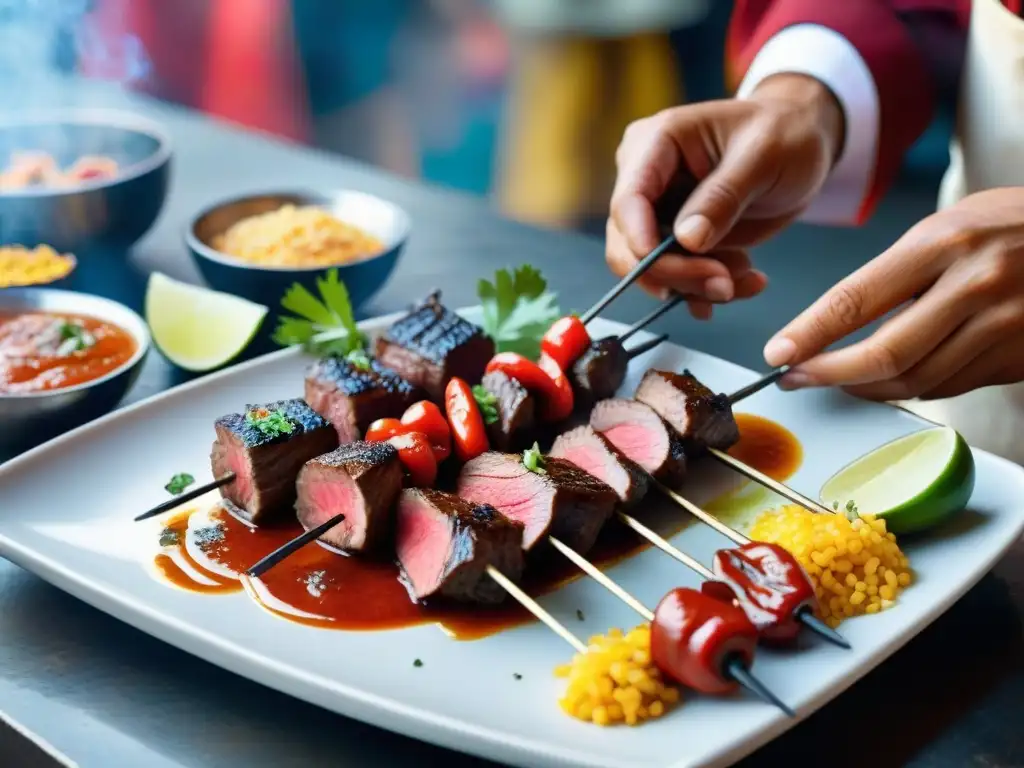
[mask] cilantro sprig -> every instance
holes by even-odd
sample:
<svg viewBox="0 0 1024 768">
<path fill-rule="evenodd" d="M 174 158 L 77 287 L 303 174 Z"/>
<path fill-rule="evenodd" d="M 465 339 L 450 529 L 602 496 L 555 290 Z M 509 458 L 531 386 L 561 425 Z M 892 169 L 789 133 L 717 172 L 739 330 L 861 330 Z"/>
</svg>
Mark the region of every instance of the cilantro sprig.
<svg viewBox="0 0 1024 768">
<path fill-rule="evenodd" d="M 531 359 L 539 357 L 541 339 L 552 323 L 560 317 L 556 294 L 547 290 L 547 283 L 537 269 L 529 265 L 521 265 L 511 272 L 501 268 L 495 273 L 493 282 L 482 278 L 478 283 L 478 295 L 483 311 L 483 330 L 494 340 L 498 352 L 512 351 Z"/>
<path fill-rule="evenodd" d="M 281 316 L 273 337 L 274 341 L 281 346 L 301 345 L 308 351 L 318 354 L 333 354 L 346 355 L 365 346 L 365 338 L 356 325 L 347 287 L 339 278 L 337 269 L 332 269 L 316 281 L 319 299 L 301 284 L 295 283 L 287 290 L 280 304 L 296 316 Z"/>
<path fill-rule="evenodd" d="M 544 457 L 536 441 L 531 448 L 524 451 L 523 456 L 523 465 L 531 472 L 542 475 L 547 474 L 546 469 L 544 469 Z"/>
<path fill-rule="evenodd" d="M 499 418 L 499 414 L 497 406 L 498 400 L 496 396 L 481 385 L 477 384 L 472 387 L 472 393 L 476 401 L 485 424 L 489 425 L 497 422 Z"/>
<path fill-rule="evenodd" d="M 184 490 L 195 482 L 194 477 L 188 473 L 176 473 L 165 486 L 165 490 L 172 495 L 180 495 Z"/>
<path fill-rule="evenodd" d="M 96 343 L 95 337 L 80 324 L 73 321 L 62 321 L 58 329 L 60 343 L 57 349 L 57 355 L 63 357 L 87 349 Z"/>
<path fill-rule="evenodd" d="M 270 411 L 265 408 L 251 408 L 245 415 L 246 424 L 256 429 L 266 436 L 271 438 L 292 433 L 295 427 L 283 410 L 279 409 Z"/>
</svg>

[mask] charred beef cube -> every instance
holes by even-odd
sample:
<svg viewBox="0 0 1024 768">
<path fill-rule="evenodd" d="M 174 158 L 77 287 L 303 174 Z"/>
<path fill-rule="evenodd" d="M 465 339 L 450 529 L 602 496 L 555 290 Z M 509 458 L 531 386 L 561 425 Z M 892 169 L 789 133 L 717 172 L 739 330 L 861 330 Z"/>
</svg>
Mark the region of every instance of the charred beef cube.
<svg viewBox="0 0 1024 768">
<path fill-rule="evenodd" d="M 591 413 L 590 426 L 605 437 L 617 450 L 667 486 L 678 487 L 686 472 L 687 458 L 683 442 L 671 427 L 648 405 L 629 399 L 614 398 L 597 403 Z"/>
<path fill-rule="evenodd" d="M 492 505 L 507 517 L 524 524 L 523 548 L 529 551 L 549 535 L 554 535 L 581 554 L 592 547 L 603 525 L 613 512 L 618 496 L 612 488 L 564 459 L 548 458 L 544 461 L 543 474 L 529 470 L 518 454 L 487 452 L 473 459 L 462 468 L 457 483 L 457 493 L 468 500 Z"/>
<path fill-rule="evenodd" d="M 609 440 L 588 425 L 583 425 L 562 434 L 555 441 L 550 452 L 551 456 L 568 461 L 609 486 L 617 493 L 620 501 L 627 506 L 634 504 L 646 494 L 648 487 L 648 475 L 642 468 L 616 450 Z"/>
<path fill-rule="evenodd" d="M 369 369 L 362 368 L 341 357 L 329 356 L 319 360 L 310 367 L 305 377 L 305 398 L 312 408 L 334 426 L 341 445 L 360 439 L 367 429 L 375 420 L 388 417 L 399 418 L 407 407 L 425 394 L 396 374 L 373 360 Z"/>
<path fill-rule="evenodd" d="M 576 396 L 577 407 L 588 407 L 598 401 L 614 396 L 625 380 L 629 363 L 629 356 L 617 337 L 607 337 L 593 342 L 573 366 L 571 379 Z"/>
<path fill-rule="evenodd" d="M 739 431 L 727 395 L 714 393 L 687 370 L 680 374 L 652 369 L 645 374 L 637 388 L 635 398 L 651 407 L 684 439 L 684 444 L 726 450 L 739 440 Z"/>
<path fill-rule="evenodd" d="M 247 407 L 245 411 L 220 418 L 215 422 L 216 438 L 210 455 L 214 478 L 233 472 L 236 480 L 220 488 L 222 497 L 233 503 L 247 520 L 259 524 L 290 517 L 296 496 L 296 479 L 305 462 L 338 447 L 338 437 L 331 425 L 300 398 Z M 259 416 L 278 413 L 283 415 L 282 430 L 259 429 Z M 247 417 L 253 414 L 253 424 Z"/>
<path fill-rule="evenodd" d="M 500 451 L 515 451 L 525 448 L 531 441 L 535 419 L 535 399 L 519 382 L 501 371 L 495 371 L 484 375 L 481 385 L 497 399 L 498 420 L 488 426 L 488 436 L 491 447 Z"/>
<path fill-rule="evenodd" d="M 524 562 L 522 546 L 523 526 L 508 519 L 488 504 L 476 504 L 449 493 L 428 489 L 405 489 L 398 501 L 396 551 L 403 578 L 415 600 L 420 601 L 436 597 L 487 604 L 501 603 L 506 591 L 489 577 L 486 566 L 491 565 L 511 580 L 517 581 L 522 574 Z"/>
<path fill-rule="evenodd" d="M 403 469 L 396 449 L 388 443 L 372 443 L 357 441 L 342 446 L 331 452 L 308 461 L 298 475 L 296 513 L 299 521 L 307 532 L 342 512 L 346 519 L 320 536 L 321 541 L 346 551 L 370 551 L 389 541 L 393 526 L 394 504 L 402 487 Z"/>
<path fill-rule="evenodd" d="M 442 305 L 435 294 L 405 317 L 397 321 L 376 343 L 376 356 L 382 365 L 392 369 L 409 382 L 426 390 L 431 399 L 438 403 L 443 402 L 445 388 L 451 377 L 461 377 L 471 384 L 479 382 L 489 361 L 495 352 L 494 342 L 477 327 Z"/>
</svg>

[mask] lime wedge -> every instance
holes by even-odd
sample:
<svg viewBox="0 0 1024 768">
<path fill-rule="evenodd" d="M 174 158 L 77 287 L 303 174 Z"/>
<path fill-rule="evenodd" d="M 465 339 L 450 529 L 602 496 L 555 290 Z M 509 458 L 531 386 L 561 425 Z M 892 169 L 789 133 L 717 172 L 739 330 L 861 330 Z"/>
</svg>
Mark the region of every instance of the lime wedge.
<svg viewBox="0 0 1024 768">
<path fill-rule="evenodd" d="M 225 364 L 237 356 L 252 340 L 268 312 L 268 308 L 236 296 L 177 281 L 161 273 L 153 273 L 149 278 L 145 300 L 145 316 L 155 343 L 170 362 L 188 371 L 201 372 L 212 370 Z"/>
<path fill-rule="evenodd" d="M 975 480 L 975 465 L 971 450 L 959 433 L 949 427 L 933 427 L 891 441 L 843 468 L 823 485 L 819 495 L 823 504 L 832 508 L 836 503 L 842 511 L 851 500 L 861 514 L 872 514 L 885 519 L 888 530 L 898 534 L 917 532 L 933 527 L 960 511 L 966 506 L 973 491 Z"/>
</svg>

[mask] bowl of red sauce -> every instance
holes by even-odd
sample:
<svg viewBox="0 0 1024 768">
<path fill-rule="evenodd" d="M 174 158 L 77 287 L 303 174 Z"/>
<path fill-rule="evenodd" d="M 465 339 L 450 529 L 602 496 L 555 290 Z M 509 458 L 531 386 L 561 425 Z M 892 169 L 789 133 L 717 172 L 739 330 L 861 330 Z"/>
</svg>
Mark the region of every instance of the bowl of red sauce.
<svg viewBox="0 0 1024 768">
<path fill-rule="evenodd" d="M 135 383 L 151 344 L 147 325 L 139 315 L 123 305 L 101 297 L 47 288 L 17 288 L 0 291 L 0 425 L 0 446 L 5 452 L 36 444 L 73 429 L 114 409 Z"/>
</svg>

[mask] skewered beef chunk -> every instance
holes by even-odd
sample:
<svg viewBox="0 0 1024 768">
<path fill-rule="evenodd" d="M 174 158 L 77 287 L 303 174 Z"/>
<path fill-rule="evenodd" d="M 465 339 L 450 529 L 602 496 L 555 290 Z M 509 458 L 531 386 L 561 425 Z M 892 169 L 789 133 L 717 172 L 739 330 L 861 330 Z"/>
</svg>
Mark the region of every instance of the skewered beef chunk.
<svg viewBox="0 0 1024 768">
<path fill-rule="evenodd" d="M 550 456 L 565 459 L 603 482 L 615 490 L 624 505 L 633 505 L 646 494 L 648 487 L 648 476 L 640 467 L 617 451 L 609 440 L 588 425 L 582 425 L 559 436 L 551 447 Z"/>
<path fill-rule="evenodd" d="M 666 485 L 674 488 L 680 484 L 685 474 L 687 461 L 683 443 L 679 437 L 652 408 L 635 400 L 616 398 L 598 402 L 591 413 L 590 426 L 605 437 L 617 450 Z"/>
<path fill-rule="evenodd" d="M 482 382 L 483 387 L 497 398 L 498 420 L 488 426 L 488 434 L 491 447 L 500 451 L 516 451 L 524 448 L 529 444 L 535 421 L 535 399 L 519 382 L 501 371 L 495 371 L 484 375 Z"/>
<path fill-rule="evenodd" d="M 600 400 L 614 396 L 624 381 L 628 370 L 629 356 L 616 336 L 595 340 L 573 366 L 571 379 L 577 398 L 577 407 L 588 407 Z"/>
<path fill-rule="evenodd" d="M 360 439 L 370 424 L 379 418 L 400 417 L 407 407 L 422 397 L 422 392 L 399 376 L 376 361 L 372 361 L 369 369 L 361 368 L 340 356 L 327 356 L 314 363 L 307 372 L 305 380 L 305 399 L 315 411 L 332 423 L 338 434 L 340 445 Z"/>
<path fill-rule="evenodd" d="M 645 374 L 637 388 L 634 398 L 652 407 L 683 439 L 685 444 L 726 450 L 739 440 L 739 432 L 727 395 L 714 393 L 687 370 L 681 374 L 651 369 Z"/>
<path fill-rule="evenodd" d="M 505 598 L 505 591 L 487 575 L 487 566 L 492 565 L 509 579 L 517 581 L 522 574 L 524 562 L 522 546 L 523 526 L 505 517 L 488 504 L 475 504 L 449 493 L 428 489 L 407 489 L 401 492 L 398 503 L 396 551 L 403 578 L 416 601 L 437 596 L 486 604 L 497 604 Z"/>
<path fill-rule="evenodd" d="M 614 490 L 569 462 L 559 458 L 546 458 L 542 474 L 529 470 L 523 463 L 521 455 L 492 452 L 487 452 L 469 461 L 460 472 L 457 484 L 457 493 L 468 500 L 491 504 L 506 516 L 524 524 L 523 549 L 530 550 L 547 535 L 554 535 L 581 554 L 592 547 L 602 526 L 612 513 L 618 498 Z"/>
<path fill-rule="evenodd" d="M 394 370 L 411 383 L 425 389 L 432 400 L 442 403 L 447 382 L 453 377 L 461 377 L 471 384 L 480 381 L 488 362 L 495 352 L 494 342 L 478 328 L 441 304 L 435 292 L 427 301 L 394 324 L 376 343 L 376 356 L 382 364 Z"/>
<path fill-rule="evenodd" d="M 215 422 L 216 438 L 211 451 L 211 463 L 214 478 L 233 472 L 236 480 L 220 488 L 221 496 L 233 503 L 247 520 L 260 524 L 273 519 L 290 516 L 296 496 L 295 479 L 306 461 L 338 447 L 337 434 L 328 422 L 299 398 L 256 406 L 247 406 L 245 412 L 226 415 Z M 247 420 L 247 414 L 271 414 L 280 411 L 284 417 L 282 432 L 268 434 Z"/>
<path fill-rule="evenodd" d="M 402 488 L 403 470 L 397 450 L 391 444 L 357 441 L 342 446 L 331 452 L 308 461 L 298 475 L 296 513 L 299 521 L 307 532 L 340 513 L 345 513 L 345 519 L 320 536 L 321 541 L 346 551 L 369 551 L 388 540 L 392 530 L 393 506 Z"/>
</svg>

